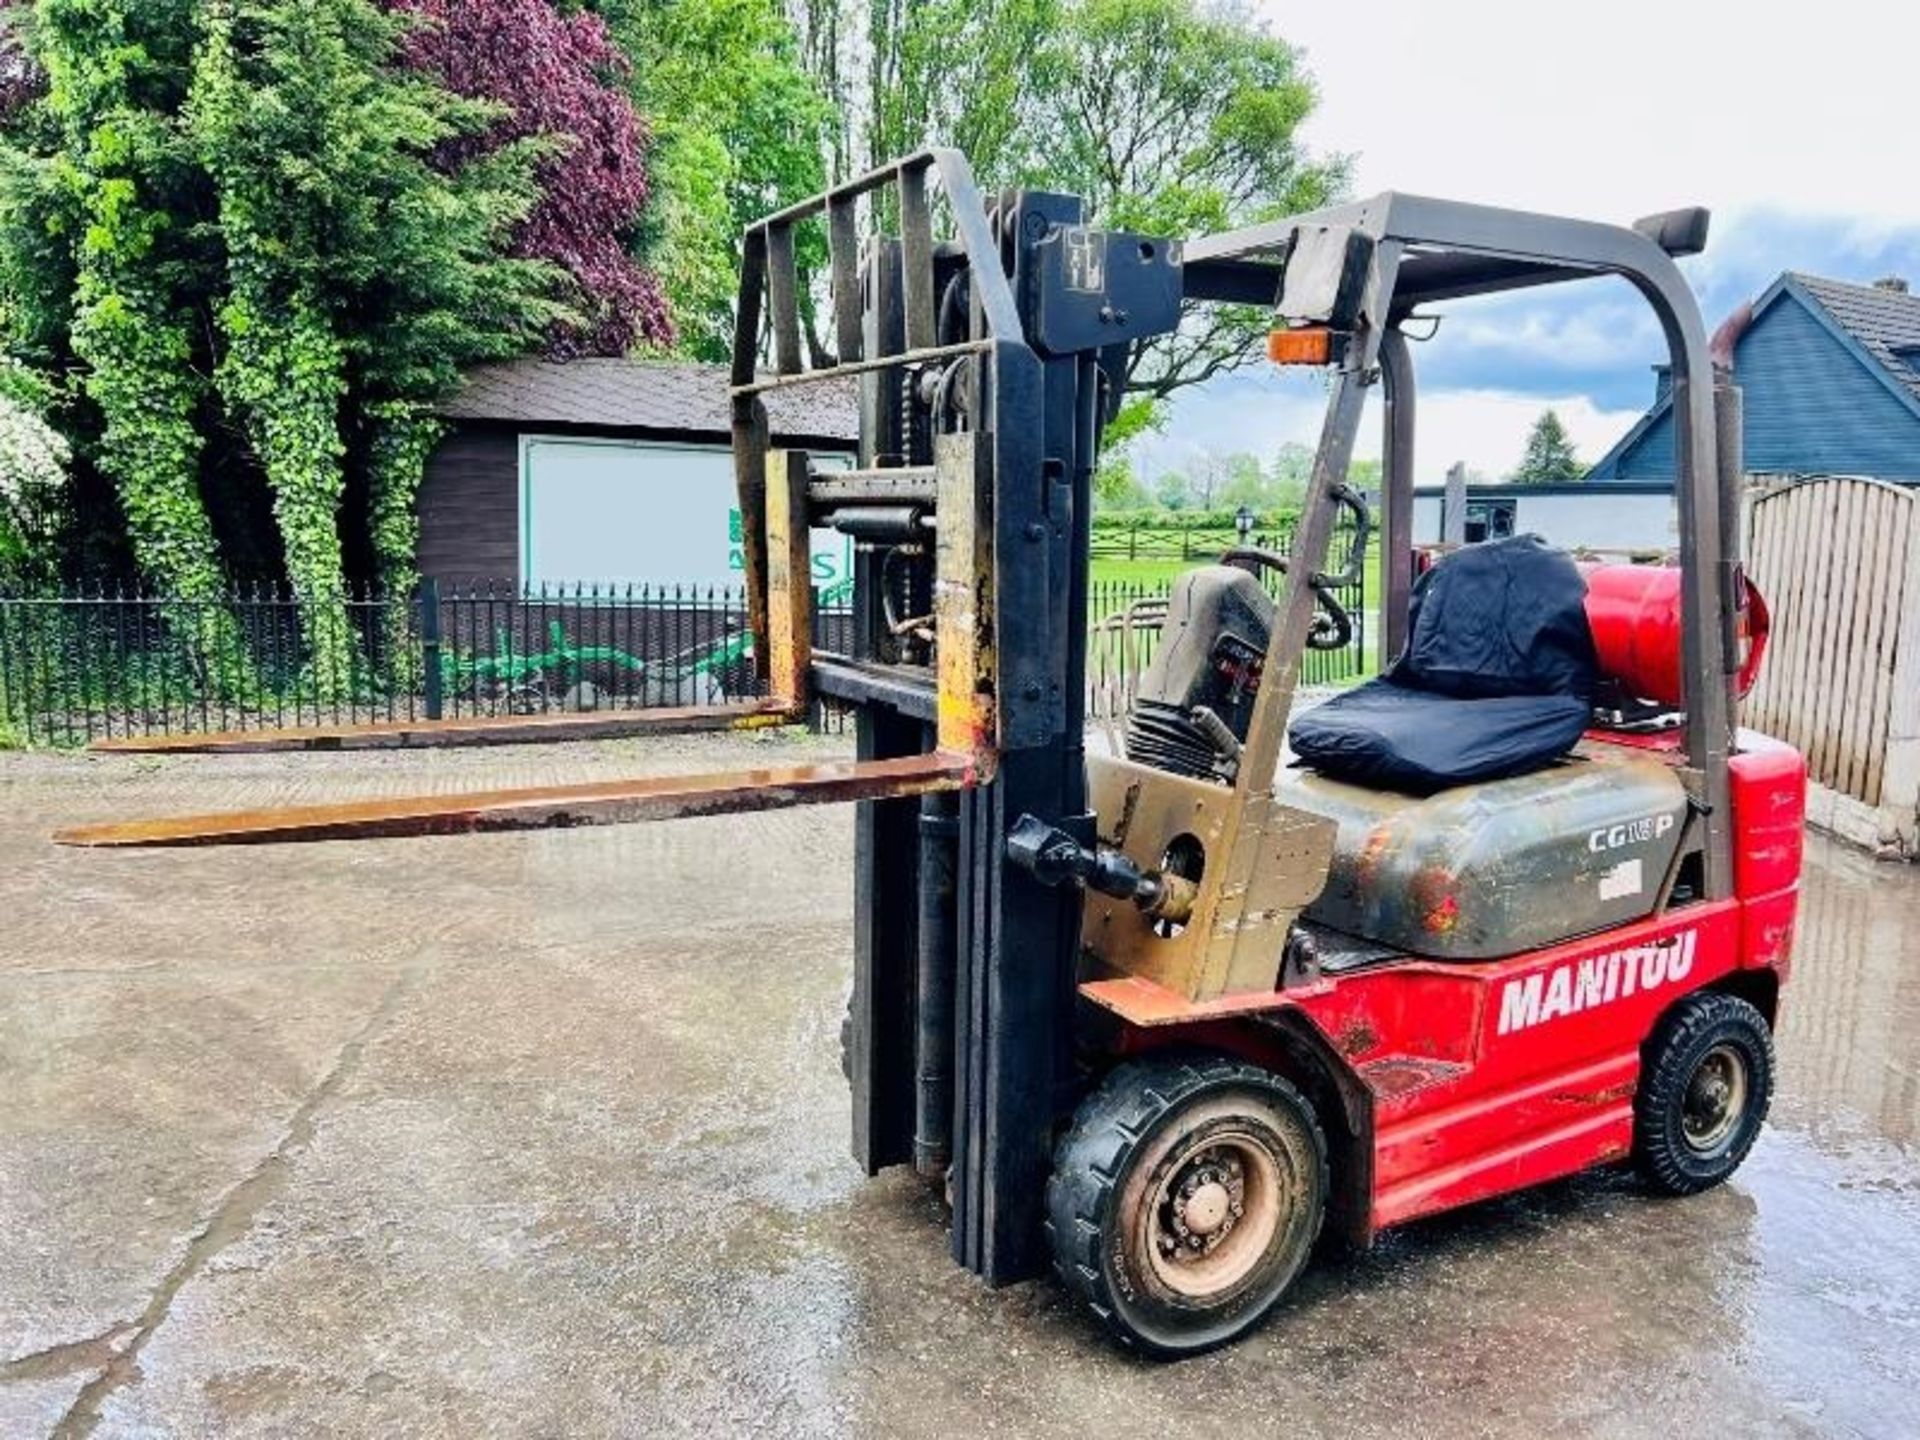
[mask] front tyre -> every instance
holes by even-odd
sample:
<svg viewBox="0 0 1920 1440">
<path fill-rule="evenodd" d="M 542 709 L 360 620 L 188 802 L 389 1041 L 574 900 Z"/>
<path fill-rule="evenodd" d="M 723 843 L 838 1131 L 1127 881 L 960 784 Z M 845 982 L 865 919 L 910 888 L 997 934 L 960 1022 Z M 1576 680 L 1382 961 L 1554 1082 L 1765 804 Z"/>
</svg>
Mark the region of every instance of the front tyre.
<svg viewBox="0 0 1920 1440">
<path fill-rule="evenodd" d="M 1191 1053 L 1133 1061 L 1117 1067 L 1082 1105 L 1057 1149 L 1047 1195 L 1047 1229 L 1062 1282 L 1123 1342 L 1159 1357 L 1180 1357 L 1223 1345 L 1251 1329 L 1283 1294 L 1305 1264 L 1324 1217 L 1327 1179 L 1326 1141 L 1311 1106 L 1288 1081 L 1268 1071 L 1221 1055 Z"/>
<path fill-rule="evenodd" d="M 1635 1161 L 1651 1185 L 1674 1196 L 1694 1194 L 1721 1183 L 1742 1163 L 1757 1137 L 1768 1110 L 1773 1087 L 1774 1055 L 1771 1032 L 1761 1011 L 1742 998 L 1713 992 L 1703 992 L 1681 999 L 1662 1022 L 1647 1050 L 1635 1104 Z"/>
</svg>

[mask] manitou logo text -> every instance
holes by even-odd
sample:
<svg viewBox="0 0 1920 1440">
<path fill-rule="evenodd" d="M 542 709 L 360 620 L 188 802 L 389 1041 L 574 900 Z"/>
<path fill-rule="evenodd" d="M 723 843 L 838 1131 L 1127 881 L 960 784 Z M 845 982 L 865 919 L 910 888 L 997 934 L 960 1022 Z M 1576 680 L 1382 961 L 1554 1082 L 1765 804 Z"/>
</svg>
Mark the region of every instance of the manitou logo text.
<svg viewBox="0 0 1920 1440">
<path fill-rule="evenodd" d="M 1680 981 L 1690 972 L 1694 958 L 1696 931 L 1689 930 L 1657 943 L 1637 946 L 1562 964 L 1550 970 L 1507 981 L 1502 991 L 1498 1033 L 1505 1034 L 1613 1002 Z"/>
</svg>

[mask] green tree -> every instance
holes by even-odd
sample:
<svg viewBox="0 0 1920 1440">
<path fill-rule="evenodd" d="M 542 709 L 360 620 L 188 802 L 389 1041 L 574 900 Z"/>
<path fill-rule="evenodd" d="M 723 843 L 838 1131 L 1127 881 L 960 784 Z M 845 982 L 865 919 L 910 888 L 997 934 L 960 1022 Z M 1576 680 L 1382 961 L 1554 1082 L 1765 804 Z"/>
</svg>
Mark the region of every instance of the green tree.
<svg viewBox="0 0 1920 1440">
<path fill-rule="evenodd" d="M 984 185 L 1008 184 L 1026 171 L 1033 153 L 1029 126 L 1036 97 L 1035 66 L 1043 47 L 1058 30 L 1063 0 L 791 0 L 802 63 L 833 118 L 825 134 L 829 169 L 836 178 L 846 178 L 929 144 L 956 146 L 966 153 Z"/>
<path fill-rule="evenodd" d="M 1216 507 L 1236 510 L 1242 507 L 1263 512 L 1272 508 L 1273 495 L 1270 481 L 1257 456 L 1239 451 L 1225 458 L 1225 478 L 1213 502 Z"/>
<path fill-rule="evenodd" d="M 1176 511 L 1192 508 L 1196 502 L 1193 486 L 1187 475 L 1182 472 L 1170 470 L 1161 473 L 1152 480 L 1149 487 L 1153 499 L 1159 508 Z"/>
<path fill-rule="evenodd" d="M 1514 483 L 1529 484 L 1559 483 L 1583 479 L 1586 470 L 1556 412 L 1550 408 L 1541 413 L 1529 433 L 1522 459 L 1510 478 Z"/>
<path fill-rule="evenodd" d="M 1111 227 L 1177 236 L 1216 232 L 1322 206 L 1339 194 L 1347 178 L 1345 160 L 1310 156 L 1296 134 L 1317 101 L 1316 89 L 1298 53 L 1243 7 L 1182 0 L 1072 0 L 1062 10 L 1060 26 L 1036 59 L 1033 179 L 1087 196 L 1093 216 Z M 1128 364 L 1128 391 L 1155 402 L 1248 363 L 1260 356 L 1271 315 L 1262 307 L 1195 307 L 1178 333 L 1134 346 Z"/>
<path fill-rule="evenodd" d="M 1315 448 L 1296 440 L 1282 443 L 1269 466 L 1271 502 L 1274 508 L 1297 510 L 1303 504 L 1315 457 Z"/>
<path fill-rule="evenodd" d="M 368 158 L 346 133 L 348 108 L 356 99 L 353 23 L 350 7 L 319 0 L 292 8 L 212 2 L 192 84 L 192 116 L 201 155 L 216 186 L 220 220 L 228 251 L 228 292 L 216 315 L 224 349 L 215 373 L 219 390 L 244 432 L 268 482 L 291 587 L 298 599 L 317 693 L 333 698 L 346 692 L 352 669 L 338 513 L 345 485 L 339 411 L 347 386 L 344 344 L 328 313 L 324 258 L 314 253 L 338 196 L 327 192 L 351 181 L 328 160 L 365 163 Z"/>
<path fill-rule="evenodd" d="M 532 203 L 534 192 L 529 152 L 500 152 L 413 188 L 386 205 L 382 252 L 377 272 L 347 307 L 364 322 L 352 332 L 353 394 L 360 403 L 348 429 L 364 475 L 373 578 L 387 596 L 406 596 L 417 586 L 417 493 L 427 460 L 445 429 L 434 413 L 434 402 L 457 384 L 464 368 L 481 361 L 506 359 L 524 353 L 567 317 L 562 276 L 544 263 L 510 257 L 504 244 L 515 220 Z M 396 628 L 388 647 L 389 656 L 405 656 L 403 612 L 393 607 L 386 612 Z"/>
<path fill-rule="evenodd" d="M 819 89 L 846 119 L 832 149 L 831 168 L 840 177 L 931 143 L 956 145 L 968 154 L 983 190 L 1021 183 L 1085 195 L 1095 223 L 1177 237 L 1215 231 L 1320 206 L 1336 196 L 1346 180 L 1345 161 L 1308 155 L 1296 134 L 1317 98 L 1300 56 L 1244 7 L 1201 0 L 867 0 L 797 0 L 803 58 Z M 1212 307 L 1195 313 L 1179 334 L 1135 347 L 1128 360 L 1128 394 L 1146 406 L 1257 358 L 1270 317 L 1259 307 Z"/>
<path fill-rule="evenodd" d="M 602 0 L 597 7 L 632 60 L 635 99 L 653 125 L 653 199 L 644 221 L 640 247 L 672 300 L 681 351 L 698 359 L 720 361 L 730 354 L 740 234 L 752 220 L 824 188 L 833 114 L 800 63 L 796 35 L 775 0 Z M 808 234 L 797 257 L 811 269 L 824 261 L 824 245 Z"/>
<path fill-rule="evenodd" d="M 1036 59 L 1059 24 L 1060 0 L 789 0 L 799 48 L 796 57 L 823 121 L 816 129 L 828 179 L 843 180 L 931 144 L 955 147 L 965 152 L 984 191 L 1036 175 L 1031 127 Z M 820 238 L 804 227 L 796 237 L 796 262 L 803 282 L 800 297 L 809 345 L 817 361 L 828 354 L 817 318 L 818 271 L 826 256 Z M 891 196 L 881 191 L 875 198 L 881 220 L 891 221 Z"/>
<path fill-rule="evenodd" d="M 196 150 L 213 182 L 227 255 L 226 289 L 215 314 L 222 348 L 215 371 L 217 386 L 268 482 L 290 582 L 300 600 L 316 687 L 324 694 L 341 695 L 352 680 L 353 642 L 344 604 L 346 581 L 338 520 L 347 480 L 346 400 L 358 381 L 371 390 L 376 526 L 391 527 L 396 488 L 392 437 L 379 432 L 405 422 L 404 402 L 429 399 L 465 358 L 533 340 L 541 268 L 502 262 L 485 267 L 521 301 L 494 312 L 505 324 L 483 325 L 443 308 L 448 297 L 422 274 L 422 261 L 472 266 L 530 199 L 532 190 L 490 155 L 488 172 L 500 182 L 479 192 L 451 185 L 427 163 L 430 153 L 462 124 L 478 124 L 489 112 L 387 63 L 397 47 L 401 23 L 366 0 L 209 0 L 188 109 Z M 412 250 L 434 218 L 428 256 Z M 399 560 L 376 530 L 383 566 Z M 396 332 L 432 326 L 417 340 Z"/>
<path fill-rule="evenodd" d="M 1036 171 L 1031 122 L 1036 99 L 1035 82 L 1047 48 L 1060 33 L 1065 7 L 1061 0 L 875 0 L 869 5 L 868 88 L 864 168 L 871 168 L 932 142 L 960 147 L 984 182 L 1009 183 Z"/>
<path fill-rule="evenodd" d="M 569 307 L 567 278 L 545 261 L 518 257 L 512 244 L 515 227 L 539 199 L 536 167 L 546 142 L 529 140 L 481 153 L 456 166 L 428 162 L 410 146 L 389 160 L 376 178 L 378 229 L 361 232 L 372 254 L 343 289 L 336 310 L 348 335 L 352 375 L 350 399 L 359 402 L 348 430 L 364 477 L 374 579 L 387 596 L 408 596 L 417 585 L 418 489 L 428 457 L 445 429 L 434 414 L 434 403 L 457 385 L 467 366 L 524 355 L 559 326 L 578 319 Z M 492 109 L 425 88 L 408 92 L 432 112 L 434 124 L 462 132 L 484 126 Z M 410 654 L 396 632 L 388 654 Z M 393 607 L 387 612 L 396 627 L 404 627 L 405 615 Z"/>
<path fill-rule="evenodd" d="M 1189 466 L 1189 486 L 1195 507 L 1203 510 L 1232 509 L 1242 505 L 1257 509 L 1267 509 L 1272 498 L 1267 477 L 1258 458 L 1246 452 L 1222 453 L 1206 449 Z"/>
<path fill-rule="evenodd" d="M 92 462 L 114 485 L 137 563 L 153 583 L 177 597 L 204 601 L 218 596 L 224 583 L 211 521 L 199 488 L 207 319 L 202 298 L 223 257 L 209 221 L 211 193 L 179 119 L 196 27 L 196 0 L 38 0 L 26 31 L 30 58 L 47 73 L 46 96 L 15 127 L 7 158 L 8 220 L 35 228 L 8 236 L 12 318 L 30 348 L 44 352 L 57 340 L 81 366 L 80 389 L 98 416 L 89 438 Z M 194 648 L 203 656 L 232 638 L 223 621 L 207 616 Z"/>
<path fill-rule="evenodd" d="M 1094 478 L 1094 496 L 1096 512 L 1118 512 L 1149 508 L 1153 503 L 1153 497 L 1135 473 L 1129 458 L 1123 453 L 1104 456 Z"/>
</svg>

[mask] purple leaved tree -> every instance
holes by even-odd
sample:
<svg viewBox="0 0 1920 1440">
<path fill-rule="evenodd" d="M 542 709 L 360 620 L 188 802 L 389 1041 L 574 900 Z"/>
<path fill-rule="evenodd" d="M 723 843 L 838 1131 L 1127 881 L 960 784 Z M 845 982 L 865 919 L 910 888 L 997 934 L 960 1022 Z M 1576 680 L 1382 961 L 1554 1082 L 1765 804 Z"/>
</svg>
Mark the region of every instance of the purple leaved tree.
<svg viewBox="0 0 1920 1440">
<path fill-rule="evenodd" d="M 550 338 L 549 348 L 559 359 L 578 354 L 619 355 L 640 344 L 670 345 L 675 334 L 666 299 L 655 276 L 635 260 L 626 243 L 649 197 L 645 160 L 651 136 L 620 82 L 628 64 L 599 17 L 585 12 L 560 13 L 548 0 L 388 0 L 395 11 L 418 19 L 403 48 L 407 61 L 458 95 L 501 103 L 508 113 L 483 131 L 448 142 L 444 159 L 453 165 L 528 136 L 554 136 L 561 144 L 540 166 L 541 198 L 515 231 L 514 253 L 560 265 L 578 282 L 584 324 L 560 328 Z"/>
<path fill-rule="evenodd" d="M 0 0 L 0 122 L 11 120 L 27 105 L 45 93 L 47 81 L 46 73 L 29 55 L 16 31 L 23 12 L 30 8 L 26 0 Z"/>
</svg>

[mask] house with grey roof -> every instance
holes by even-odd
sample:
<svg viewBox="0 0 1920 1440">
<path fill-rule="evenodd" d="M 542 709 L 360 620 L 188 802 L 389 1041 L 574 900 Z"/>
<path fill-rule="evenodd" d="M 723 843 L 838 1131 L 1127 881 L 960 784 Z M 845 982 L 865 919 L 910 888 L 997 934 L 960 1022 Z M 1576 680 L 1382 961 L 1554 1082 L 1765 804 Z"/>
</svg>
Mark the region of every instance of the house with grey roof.
<svg viewBox="0 0 1920 1440">
<path fill-rule="evenodd" d="M 1920 523 L 1920 302 L 1898 278 L 1865 285 L 1788 272 L 1755 301 L 1732 343 L 1733 375 L 1743 394 L 1745 471 L 1757 481 L 1745 494 L 1745 564 L 1759 591 L 1771 601 L 1771 645 L 1755 686 L 1744 698 L 1741 723 L 1793 743 L 1808 759 L 1808 821 L 1891 855 L 1920 856 Z M 1639 505 L 1634 493 L 1653 481 L 1670 490 L 1674 466 L 1674 414 L 1664 376 L 1653 405 L 1590 474 L 1587 491 Z"/>
<path fill-rule="evenodd" d="M 1867 286 L 1788 271 L 1753 304 L 1751 321 L 1734 345 L 1734 378 L 1743 391 L 1745 468 L 1752 475 L 1863 475 L 1904 484 L 1920 483 L 1920 300 L 1902 279 L 1886 279 Z M 1665 367 L 1657 372 L 1655 403 L 1588 475 L 1589 480 L 1628 483 L 1672 480 L 1674 473 L 1674 419 Z"/>
<path fill-rule="evenodd" d="M 451 584 L 723 587 L 742 583 L 730 442 L 729 378 L 725 366 L 596 358 L 556 362 L 533 358 L 475 368 L 439 409 L 448 431 L 427 463 L 417 503 L 420 526 L 420 573 Z M 857 390 L 851 385 L 768 392 L 765 401 L 774 444 L 811 451 L 825 465 L 848 463 L 858 444 Z M 843 536 L 816 536 L 816 579 L 830 586 L 849 562 Z"/>
</svg>

